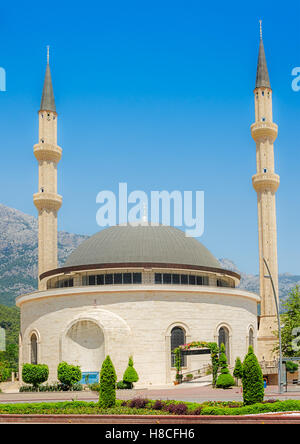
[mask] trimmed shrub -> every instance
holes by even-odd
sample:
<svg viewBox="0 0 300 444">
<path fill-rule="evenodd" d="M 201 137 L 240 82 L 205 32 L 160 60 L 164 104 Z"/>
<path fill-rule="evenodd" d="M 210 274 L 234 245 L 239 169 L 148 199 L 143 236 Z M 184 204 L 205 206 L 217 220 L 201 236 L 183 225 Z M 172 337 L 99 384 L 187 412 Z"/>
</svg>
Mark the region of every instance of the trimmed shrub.
<svg viewBox="0 0 300 444">
<path fill-rule="evenodd" d="M 138 375 L 136 371 L 133 366 L 133 361 L 132 357 L 129 357 L 128 366 L 124 373 L 123 378 L 123 382 L 128 383 L 130 384 L 130 388 L 134 387 L 133 386 L 133 383 L 138 381 L 139 379 Z"/>
<path fill-rule="evenodd" d="M 63 361 L 58 365 L 57 372 L 57 377 L 60 382 L 64 385 L 66 386 L 65 390 L 70 390 L 73 386 L 81 380 L 82 374 L 81 376 L 81 371 L 79 366 L 70 365 Z"/>
<path fill-rule="evenodd" d="M 243 369 L 241 359 L 238 357 L 237 356 L 235 363 L 235 367 L 233 373 L 233 375 L 237 380 L 242 379 L 243 373 Z"/>
<path fill-rule="evenodd" d="M 103 362 L 100 374 L 100 382 L 99 401 L 99 405 L 104 408 L 111 407 L 115 406 L 116 402 L 116 381 L 117 379 L 115 369 L 108 354 Z"/>
<path fill-rule="evenodd" d="M 243 375 L 242 379 L 243 391 L 243 400 L 245 405 L 249 405 L 262 402 L 264 398 L 264 388 L 263 375 L 256 356 L 254 353 L 252 346 L 249 346 L 248 352 L 244 360 L 243 367 Z"/>
<path fill-rule="evenodd" d="M 219 388 L 227 389 L 233 386 L 234 384 L 234 379 L 229 372 L 226 374 L 221 374 L 219 375 L 216 383 L 216 387 Z"/>
<path fill-rule="evenodd" d="M 225 352 L 225 347 L 222 343 L 220 349 L 219 364 L 221 368 L 221 372 L 217 379 L 216 383 L 216 387 L 219 388 L 227 389 L 235 385 L 234 379 L 229 372 L 228 368 L 227 359 Z"/>
<path fill-rule="evenodd" d="M 43 364 L 23 364 L 22 371 L 22 379 L 25 383 L 32 384 L 34 388 L 36 388 L 42 383 L 46 381 L 47 381 L 49 374 L 49 370 L 47 365 Z"/>
</svg>

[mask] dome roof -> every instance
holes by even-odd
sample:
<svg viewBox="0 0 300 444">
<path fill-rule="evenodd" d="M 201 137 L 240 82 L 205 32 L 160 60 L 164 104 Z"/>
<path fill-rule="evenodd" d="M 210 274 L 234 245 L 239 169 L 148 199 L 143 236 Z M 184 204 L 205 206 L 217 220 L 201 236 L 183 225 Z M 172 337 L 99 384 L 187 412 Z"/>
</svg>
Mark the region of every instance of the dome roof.
<svg viewBox="0 0 300 444">
<path fill-rule="evenodd" d="M 131 226 L 115 226 L 102 230 L 83 242 L 77 249 L 73 251 L 65 262 L 64 267 L 80 266 L 96 264 L 147 263 L 176 264 L 196 266 L 204 267 L 221 268 L 220 264 L 216 258 L 209 251 L 209 250 L 193 237 L 187 237 L 184 232 L 173 227 L 160 225 L 161 226 Z"/>
</svg>

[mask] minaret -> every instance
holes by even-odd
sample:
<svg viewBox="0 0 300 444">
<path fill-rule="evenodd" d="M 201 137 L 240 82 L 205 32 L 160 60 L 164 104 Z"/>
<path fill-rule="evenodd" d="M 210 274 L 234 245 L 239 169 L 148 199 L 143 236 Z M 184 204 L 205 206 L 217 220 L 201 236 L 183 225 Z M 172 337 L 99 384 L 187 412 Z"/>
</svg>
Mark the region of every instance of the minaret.
<svg viewBox="0 0 300 444">
<path fill-rule="evenodd" d="M 255 107 L 255 123 L 251 125 L 251 134 L 256 143 L 256 154 L 257 172 L 252 178 L 253 187 L 257 193 L 258 213 L 259 256 L 261 311 L 258 339 L 258 354 L 260 360 L 271 360 L 277 355 L 272 350 L 278 342 L 276 335 L 278 328 L 275 301 L 270 280 L 264 277 L 268 274 L 262 258 L 267 261 L 278 298 L 278 278 L 277 245 L 276 211 L 275 196 L 280 180 L 274 169 L 274 151 L 273 144 L 277 136 L 278 126 L 273 122 L 272 109 L 272 90 L 270 84 L 262 37 L 262 29 L 260 20 L 260 39 L 256 83 L 254 91 Z"/>
<path fill-rule="evenodd" d="M 40 109 L 38 113 L 39 117 L 39 143 L 34 146 L 34 154 L 38 162 L 39 168 L 39 192 L 33 195 L 33 201 L 38 211 L 38 275 L 51 269 L 57 268 L 57 213 L 62 203 L 62 197 L 57 194 L 57 165 L 61 157 L 62 150 L 57 144 L 57 116 L 53 91 L 49 62 L 49 47 L 47 47 L 47 62 L 45 78 Z M 43 282 L 39 280 L 39 289 L 44 289 Z"/>
</svg>

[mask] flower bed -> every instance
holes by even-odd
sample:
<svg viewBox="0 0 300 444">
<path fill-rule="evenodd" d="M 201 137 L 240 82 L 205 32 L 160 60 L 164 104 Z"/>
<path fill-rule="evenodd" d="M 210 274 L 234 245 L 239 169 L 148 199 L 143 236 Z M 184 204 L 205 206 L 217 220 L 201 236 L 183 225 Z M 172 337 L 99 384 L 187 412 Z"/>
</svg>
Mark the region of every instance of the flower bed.
<svg viewBox="0 0 300 444">
<path fill-rule="evenodd" d="M 22 403 L 10 404 L 0 404 L 0 414 L 20 414 L 24 415 L 35 414 L 70 414 L 117 415 L 216 415 L 245 415 L 275 412 L 300 411 L 300 400 L 288 400 L 282 401 L 274 400 L 266 401 L 262 403 L 244 406 L 242 402 L 204 402 L 202 404 L 191 402 L 152 400 L 137 398 L 127 401 L 117 400 L 115 407 L 105 409 L 100 407 L 98 403 L 81 401 L 63 402 Z"/>
</svg>

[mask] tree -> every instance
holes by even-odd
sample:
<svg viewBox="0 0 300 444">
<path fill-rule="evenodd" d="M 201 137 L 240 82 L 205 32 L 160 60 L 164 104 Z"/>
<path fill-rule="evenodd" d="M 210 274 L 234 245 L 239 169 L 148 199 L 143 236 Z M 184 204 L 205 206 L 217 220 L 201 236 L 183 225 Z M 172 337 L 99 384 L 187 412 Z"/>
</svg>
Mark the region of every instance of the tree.
<svg viewBox="0 0 300 444">
<path fill-rule="evenodd" d="M 35 389 L 37 389 L 39 385 L 40 384 L 46 381 L 47 381 L 49 374 L 49 370 L 47 365 L 45 364 L 23 364 L 22 371 L 22 378 L 25 383 L 32 384 Z"/>
<path fill-rule="evenodd" d="M 117 378 L 116 374 L 115 369 L 108 354 L 103 362 L 100 374 L 100 384 L 99 399 L 99 403 L 100 407 L 107 408 L 115 406 L 116 400 L 116 384 Z"/>
<path fill-rule="evenodd" d="M 238 357 L 237 356 L 235 363 L 235 369 L 234 367 L 233 375 L 237 380 L 242 379 L 243 373 L 243 369 L 241 359 Z"/>
<path fill-rule="evenodd" d="M 128 366 L 124 373 L 123 378 L 123 382 L 128 383 L 129 383 L 131 388 L 133 387 L 133 383 L 138 381 L 139 379 L 138 375 L 136 371 L 133 366 L 133 361 L 132 357 L 129 357 Z"/>
<path fill-rule="evenodd" d="M 243 400 L 245 405 L 256 404 L 254 403 L 262 402 L 264 398 L 264 384 L 262 371 L 259 365 L 256 355 L 254 354 L 253 347 L 249 346 L 248 352 L 244 359 L 243 366 L 243 374 L 242 378 L 243 392 Z"/>
<path fill-rule="evenodd" d="M 281 316 L 281 323 L 283 326 L 281 330 L 282 350 L 284 356 L 289 357 L 300 357 L 300 351 L 299 340 L 297 340 L 297 336 L 299 336 L 300 330 L 300 288 L 298 284 L 296 287 L 291 290 L 288 294 L 288 298 L 282 303 L 282 307 L 284 312 Z"/>
<path fill-rule="evenodd" d="M 8 380 L 11 374 L 11 371 L 9 363 L 3 360 L 0 360 L 0 382 L 4 382 Z"/>
<path fill-rule="evenodd" d="M 222 388 L 224 389 L 232 387 L 234 384 L 234 379 L 230 373 L 228 368 L 227 359 L 225 352 L 225 347 L 223 343 L 222 343 L 220 347 L 220 350 L 219 365 L 221 369 L 220 375 L 218 377 L 216 383 L 216 387 L 218 388 Z"/>
<path fill-rule="evenodd" d="M 57 370 L 57 376 L 59 381 L 67 387 L 67 389 L 71 389 L 74 384 L 80 381 L 82 376 L 81 371 L 79 366 L 77 366 L 71 365 L 63 361 L 63 362 L 59 363 Z"/>
</svg>

